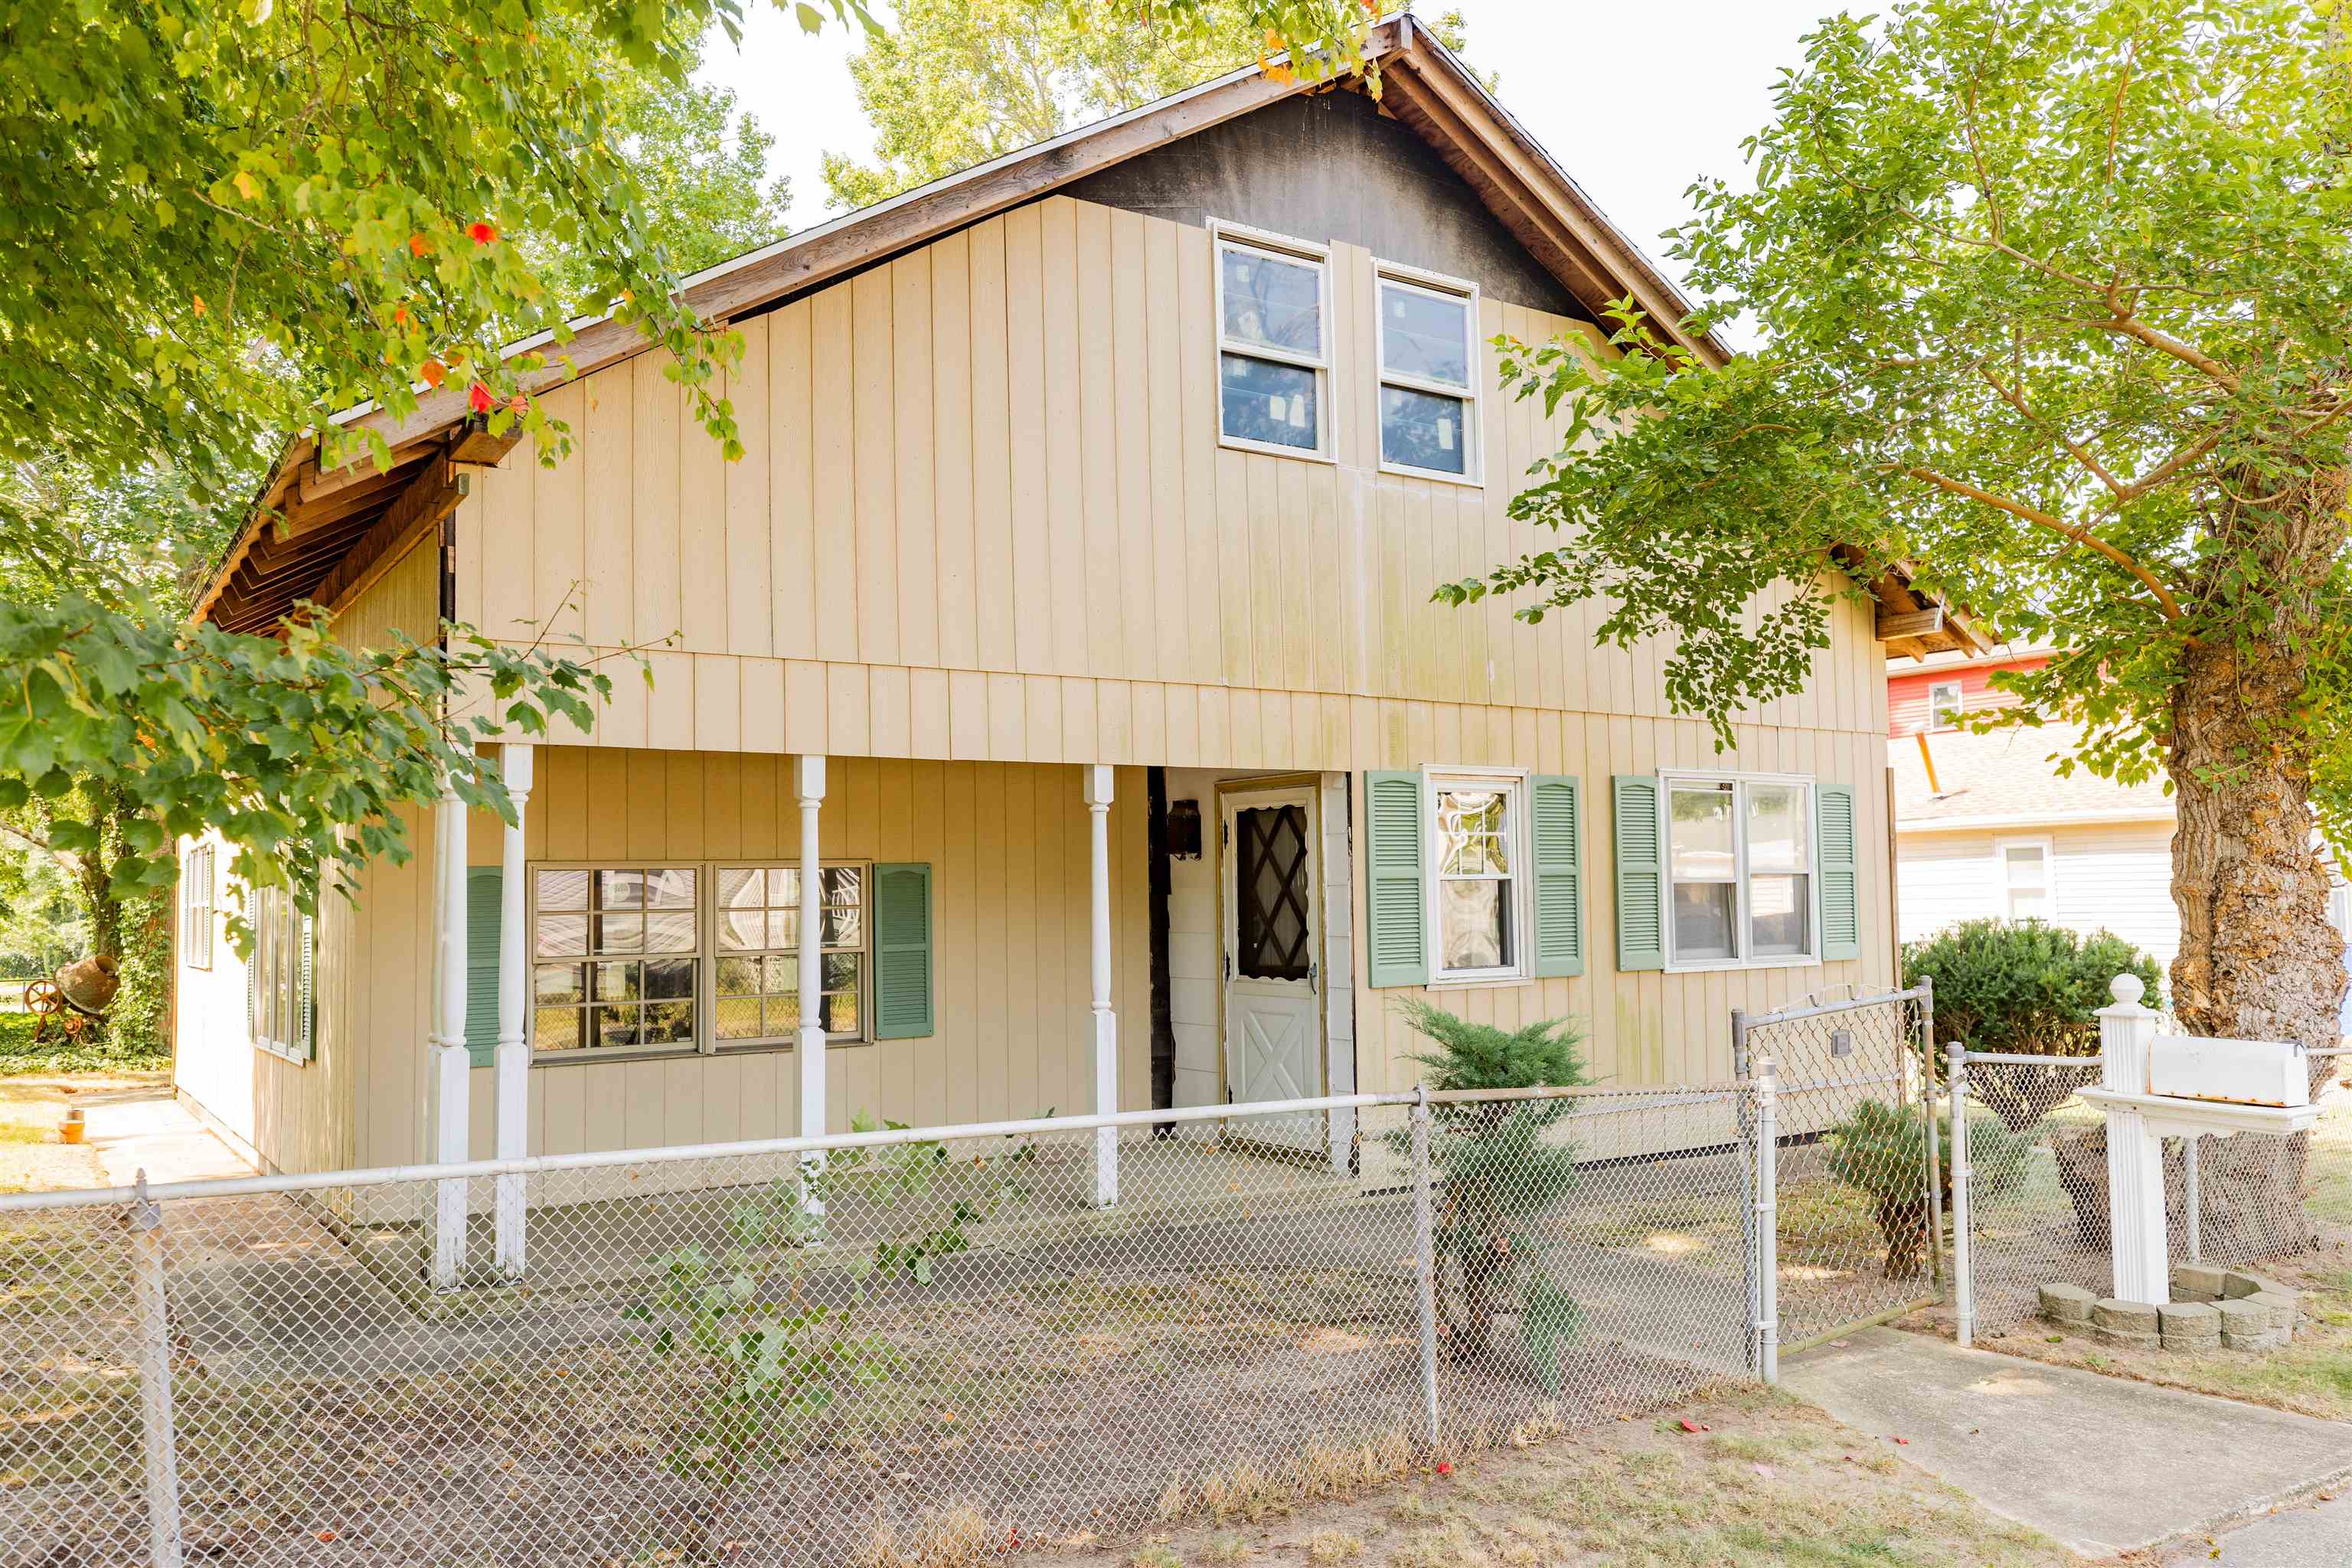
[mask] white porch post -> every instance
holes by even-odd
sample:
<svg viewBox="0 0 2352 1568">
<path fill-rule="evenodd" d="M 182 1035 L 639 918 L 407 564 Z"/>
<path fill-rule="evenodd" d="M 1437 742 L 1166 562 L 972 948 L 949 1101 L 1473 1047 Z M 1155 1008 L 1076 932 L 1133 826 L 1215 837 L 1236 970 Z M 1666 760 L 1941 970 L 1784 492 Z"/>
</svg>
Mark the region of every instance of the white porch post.
<svg viewBox="0 0 2352 1568">
<path fill-rule="evenodd" d="M 465 1037 L 467 988 L 466 890 L 467 811 L 453 786 L 446 782 L 438 805 L 436 829 L 434 925 L 435 940 L 433 1026 L 428 1037 L 433 1088 L 434 1160 L 437 1163 L 459 1163 L 468 1157 L 469 1110 L 469 1062 Z M 436 1190 L 432 1279 L 436 1289 L 456 1289 L 465 1270 L 467 1184 L 460 1178 L 442 1181 Z"/>
<path fill-rule="evenodd" d="M 826 785 L 826 759 L 824 754 L 798 754 L 794 761 L 795 787 L 801 814 L 798 938 L 798 992 L 801 1023 L 796 1043 L 799 1070 L 800 1136 L 822 1137 L 826 1131 L 827 1041 L 820 1013 L 822 995 L 821 961 L 822 873 L 819 819 Z M 822 1166 L 821 1157 L 804 1158 L 804 1169 Z"/>
<path fill-rule="evenodd" d="M 2115 1299 L 2161 1306 L 2169 1302 L 2161 1138 L 2137 1110 L 2107 1106 L 2108 1189 Z M 2142 1096 L 2150 1092 L 2150 1054 L 2158 1016 L 2139 1003 L 2145 985 L 2128 973 L 2111 983 L 2116 1003 L 2098 1011 L 2103 1055 L 2102 1089 Z"/>
<path fill-rule="evenodd" d="M 498 999 L 498 1034 L 495 1053 L 496 1156 L 501 1159 L 519 1159 L 528 1154 L 529 1058 L 525 1025 L 529 984 L 524 816 L 533 780 L 533 750 L 527 744 L 506 742 L 501 749 L 501 777 L 516 811 L 516 824 L 504 827 L 502 838 Z M 496 1204 L 497 1260 L 502 1277 L 520 1279 L 525 1269 L 526 1222 L 525 1177 L 510 1174 L 498 1177 Z"/>
<path fill-rule="evenodd" d="M 1108 816 L 1114 795 L 1114 768 L 1094 763 L 1082 767 L 1082 795 L 1089 814 L 1091 857 L 1090 937 L 1091 972 L 1091 1026 L 1094 1065 L 1094 1111 L 1099 1115 L 1117 1112 L 1117 1022 L 1112 1005 L 1111 927 Z M 1095 1202 L 1097 1207 L 1109 1207 L 1118 1202 L 1118 1131 L 1113 1127 L 1097 1131 Z"/>
</svg>

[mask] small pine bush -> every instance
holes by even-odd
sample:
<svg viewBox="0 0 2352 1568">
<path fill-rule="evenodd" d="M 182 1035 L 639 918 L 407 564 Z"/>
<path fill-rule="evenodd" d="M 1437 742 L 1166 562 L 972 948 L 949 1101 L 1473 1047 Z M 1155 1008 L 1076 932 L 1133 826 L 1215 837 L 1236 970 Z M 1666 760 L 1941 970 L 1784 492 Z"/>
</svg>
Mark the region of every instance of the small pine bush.
<svg viewBox="0 0 2352 1568">
<path fill-rule="evenodd" d="M 1918 1108 L 1866 1100 L 1856 1107 L 1851 1118 L 1828 1131 L 1829 1169 L 1833 1178 L 1863 1193 L 1872 1204 L 1874 1216 L 1887 1247 L 1886 1274 L 1891 1278 L 1912 1278 L 1921 1271 L 1928 1241 L 1927 1158 L 1926 1122 Z M 1973 1197 L 1992 1198 L 2016 1190 L 2023 1182 L 2030 1144 L 1995 1121 L 1972 1121 L 1969 1130 Z M 1948 1151 L 1937 1170 L 1944 1210 L 1950 1211 L 1953 1173 Z"/>
</svg>

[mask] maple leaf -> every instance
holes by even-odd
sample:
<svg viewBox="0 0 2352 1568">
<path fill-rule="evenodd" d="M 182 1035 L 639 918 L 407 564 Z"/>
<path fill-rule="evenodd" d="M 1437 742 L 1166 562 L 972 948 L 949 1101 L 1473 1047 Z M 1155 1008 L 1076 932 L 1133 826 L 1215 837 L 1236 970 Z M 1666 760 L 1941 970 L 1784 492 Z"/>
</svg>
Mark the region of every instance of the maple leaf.
<svg viewBox="0 0 2352 1568">
<path fill-rule="evenodd" d="M 418 376 L 430 386 L 437 388 L 443 384 L 446 374 L 446 367 L 438 359 L 428 359 L 420 366 Z"/>
<path fill-rule="evenodd" d="M 488 387 L 482 382 L 477 381 L 470 385 L 468 396 L 469 405 L 474 413 L 488 415 L 494 405 L 494 400 Z"/>
<path fill-rule="evenodd" d="M 499 237 L 499 232 L 495 226 L 486 221 L 478 220 L 467 226 L 467 234 L 478 246 L 487 246 L 495 242 Z"/>
</svg>

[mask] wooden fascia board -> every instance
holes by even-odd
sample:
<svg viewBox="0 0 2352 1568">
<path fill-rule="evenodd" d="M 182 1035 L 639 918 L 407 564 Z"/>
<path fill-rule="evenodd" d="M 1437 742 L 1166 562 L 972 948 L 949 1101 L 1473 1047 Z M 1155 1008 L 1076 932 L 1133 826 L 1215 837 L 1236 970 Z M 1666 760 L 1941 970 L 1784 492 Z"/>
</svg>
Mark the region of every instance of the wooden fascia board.
<svg viewBox="0 0 2352 1568">
<path fill-rule="evenodd" d="M 446 455 L 436 455 L 308 596 L 314 603 L 331 609 L 355 596 L 406 553 L 417 536 L 435 529 L 469 494 L 472 477 L 451 463 Z"/>
</svg>

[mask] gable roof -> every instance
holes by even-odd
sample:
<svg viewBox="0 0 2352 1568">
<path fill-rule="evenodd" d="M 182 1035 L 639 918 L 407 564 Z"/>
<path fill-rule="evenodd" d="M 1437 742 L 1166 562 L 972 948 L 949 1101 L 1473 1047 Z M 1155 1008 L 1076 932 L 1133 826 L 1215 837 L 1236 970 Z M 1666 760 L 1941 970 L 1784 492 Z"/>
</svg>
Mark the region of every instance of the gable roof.
<svg viewBox="0 0 2352 1568">
<path fill-rule="evenodd" d="M 454 384 L 420 392 L 417 410 L 404 418 L 369 404 L 335 416 L 343 429 L 380 433 L 393 450 L 393 468 L 380 473 L 367 458 L 324 471 L 307 436 L 289 444 L 194 612 L 233 631 L 267 630 L 304 598 L 334 607 L 399 555 L 467 492 L 468 463 L 496 463 L 515 439 L 491 440 L 468 420 L 464 386 Z M 1252 64 L 1173 96 L 1067 132 L 786 237 L 687 278 L 681 297 L 705 321 L 721 325 L 1045 195 L 1154 148 L 1305 92 L 1363 89 L 1353 79 L 1313 84 L 1278 78 Z M 1683 326 L 1689 302 L 1429 29 L 1403 12 L 1375 26 L 1364 50 L 1380 66 L 1383 108 L 1427 141 L 1506 227 L 1596 319 L 1607 303 L 1631 296 L 1660 330 L 1712 363 L 1725 363 L 1730 352 L 1716 336 L 1692 334 Z M 602 316 L 576 321 L 562 360 L 525 383 L 537 392 L 657 347 L 635 328 Z M 1906 578 L 1881 586 L 1881 599 L 1915 604 Z M 553 345 L 545 331 L 509 346 L 509 355 Z M 1923 647 L 1966 647 L 1966 632 L 1920 639 Z M 273 511 L 288 520 L 282 534 L 269 525 Z"/>
</svg>

